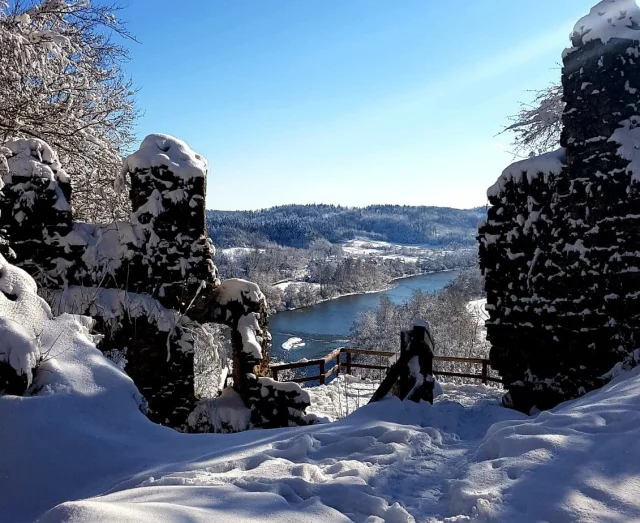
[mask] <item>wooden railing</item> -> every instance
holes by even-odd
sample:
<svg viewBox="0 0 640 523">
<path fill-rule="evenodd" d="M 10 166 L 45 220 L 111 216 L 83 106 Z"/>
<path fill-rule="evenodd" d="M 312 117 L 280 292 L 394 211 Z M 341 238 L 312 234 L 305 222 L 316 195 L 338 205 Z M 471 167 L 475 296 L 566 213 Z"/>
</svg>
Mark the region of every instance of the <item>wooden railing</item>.
<svg viewBox="0 0 640 523">
<path fill-rule="evenodd" d="M 286 380 L 290 382 L 301 383 L 312 381 L 318 381 L 322 384 L 325 384 L 327 379 L 334 374 L 339 375 L 344 366 L 346 374 L 351 374 L 353 368 L 362 368 L 380 370 L 385 370 L 389 367 L 386 365 L 377 365 L 362 363 L 353 363 L 353 354 L 363 354 L 376 356 L 391 357 L 395 355 L 395 352 L 381 351 L 369 351 L 360 349 L 342 348 L 338 348 L 325 357 L 317 359 L 287 363 L 270 365 L 271 372 L 274 380 L 278 380 L 279 371 L 293 369 L 315 366 L 319 366 L 319 374 L 310 376 L 298 377 Z M 336 359 L 336 364 L 327 371 L 327 365 Z M 342 362 L 341 354 L 346 354 L 346 361 Z"/>
<path fill-rule="evenodd" d="M 433 361 L 436 362 L 450 362 L 455 363 L 478 364 L 482 366 L 481 374 L 472 374 L 444 371 L 434 369 L 433 374 L 437 376 L 443 376 L 458 377 L 481 380 L 483 384 L 488 384 L 490 382 L 502 383 L 502 379 L 490 376 L 489 371 L 490 363 L 488 359 L 476 358 L 465 358 L 441 356 L 434 356 Z"/>
<path fill-rule="evenodd" d="M 324 358 L 288 363 L 270 365 L 273 379 L 277 381 L 280 371 L 315 366 L 319 366 L 319 374 L 292 378 L 284 381 L 303 383 L 313 381 L 319 381 L 322 385 L 334 374 L 338 375 L 342 372 L 351 374 L 353 368 L 360 368 L 378 370 L 387 370 L 390 365 L 378 365 L 366 363 L 356 363 L 352 360 L 354 355 L 378 356 L 390 358 L 398 355 L 394 351 L 371 351 L 362 349 L 344 348 L 338 348 Z M 502 379 L 489 376 L 489 360 L 478 358 L 464 358 L 441 356 L 434 356 L 434 362 L 445 362 L 462 363 L 482 366 L 481 374 L 472 374 L 444 371 L 434 369 L 433 374 L 437 376 L 445 376 L 458 377 L 481 380 L 484 385 L 490 382 L 502 383 Z M 335 359 L 337 364 L 327 370 L 328 366 Z M 346 361 L 342 362 L 342 354 L 346 354 Z"/>
</svg>

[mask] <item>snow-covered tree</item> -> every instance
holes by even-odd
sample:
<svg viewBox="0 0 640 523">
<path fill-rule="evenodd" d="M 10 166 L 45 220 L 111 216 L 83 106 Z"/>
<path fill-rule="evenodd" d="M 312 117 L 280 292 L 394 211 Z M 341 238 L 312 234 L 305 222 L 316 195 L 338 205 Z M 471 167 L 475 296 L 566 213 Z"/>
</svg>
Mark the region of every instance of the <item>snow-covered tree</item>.
<svg viewBox="0 0 640 523">
<path fill-rule="evenodd" d="M 7 139 L 18 137 L 36 137 L 44 140 L 57 151 L 64 166 L 71 175 L 74 188 L 74 210 L 78 219 L 89 221 L 109 221 L 127 215 L 128 200 L 125 195 L 117 195 L 113 189 L 113 181 L 120 168 L 122 156 L 133 139 L 132 127 L 136 116 L 131 81 L 123 74 L 122 65 L 127 58 L 127 50 L 115 40 L 131 37 L 117 16 L 119 6 L 93 3 L 88 0 L 20 0 L 9 2 L 0 0 L 0 144 Z"/>
<path fill-rule="evenodd" d="M 556 149 L 559 145 L 562 128 L 562 114 L 564 109 L 563 90 L 561 84 L 555 84 L 534 92 L 533 101 L 526 103 L 521 103 L 520 111 L 516 115 L 509 117 L 512 122 L 503 132 L 512 132 L 514 136 L 513 144 L 516 154 L 525 156 L 542 154 Z"/>
</svg>

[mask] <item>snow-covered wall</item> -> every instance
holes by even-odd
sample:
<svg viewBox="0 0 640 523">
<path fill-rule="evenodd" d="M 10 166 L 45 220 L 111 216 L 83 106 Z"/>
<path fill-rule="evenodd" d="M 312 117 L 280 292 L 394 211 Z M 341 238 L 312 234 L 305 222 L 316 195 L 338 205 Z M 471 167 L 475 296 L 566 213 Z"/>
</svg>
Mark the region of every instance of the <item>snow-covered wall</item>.
<svg viewBox="0 0 640 523">
<path fill-rule="evenodd" d="M 566 107 L 563 116 L 562 150 L 510 166 L 489 191 L 490 207 L 487 222 L 479 228 L 481 266 L 485 275 L 490 318 L 487 329 L 493 367 L 499 370 L 508 389 L 507 402 L 524 411 L 533 407 L 546 408 L 604 384 L 602 377 L 615 363 L 629 358 L 640 339 L 640 204 L 638 159 L 640 116 L 640 31 L 636 28 L 640 11 L 633 0 L 604 0 L 577 23 L 572 35 L 572 45 L 563 55 L 562 82 Z"/>
<path fill-rule="evenodd" d="M 178 139 L 167 135 L 153 134 L 145 138 L 139 150 L 125 159 L 115 185 L 122 191 L 128 188 L 133 211 L 129 221 L 97 225 L 72 222 L 70 180 L 51 147 L 37 139 L 10 140 L 0 148 L 0 253 L 10 254 L 7 244 L 15 251 L 16 263 L 31 274 L 57 312 L 90 315 L 96 319 L 96 328 L 104 337 L 99 347 L 106 353 L 116 355 L 149 403 L 148 415 L 155 421 L 179 428 L 187 428 L 187 416 L 195 408 L 194 379 L 194 344 L 200 323 L 221 323 L 231 327 L 234 362 L 234 386 L 252 413 L 252 426 L 274 426 L 299 422 L 307 403 L 274 387 L 262 387 L 259 376 L 268 374 L 268 352 L 270 337 L 267 327 L 266 299 L 256 284 L 239 280 L 219 281 L 213 260 L 214 247 L 205 230 L 205 201 L 207 161 Z"/>
</svg>

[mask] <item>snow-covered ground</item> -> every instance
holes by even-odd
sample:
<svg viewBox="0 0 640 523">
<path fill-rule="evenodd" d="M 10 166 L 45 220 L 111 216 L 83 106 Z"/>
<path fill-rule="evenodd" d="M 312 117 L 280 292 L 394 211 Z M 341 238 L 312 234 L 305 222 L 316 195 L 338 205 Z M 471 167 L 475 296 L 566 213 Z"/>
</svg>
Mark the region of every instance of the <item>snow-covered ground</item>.
<svg viewBox="0 0 640 523">
<path fill-rule="evenodd" d="M 400 260 L 406 263 L 415 263 L 422 259 L 431 259 L 440 255 L 452 251 L 445 251 L 421 246 L 393 244 L 388 242 L 357 239 L 353 239 L 342 244 L 342 248 L 345 253 L 352 256 L 373 256 L 388 259 L 395 259 Z"/>
<path fill-rule="evenodd" d="M 223 254 L 232 258 L 236 256 L 248 253 L 254 251 L 255 249 L 248 247 L 231 247 L 229 248 L 221 249 L 217 251 Z M 265 252 L 265 249 L 257 249 L 257 251 L 260 252 Z"/>
<path fill-rule="evenodd" d="M 317 414 L 335 420 L 343 418 L 367 404 L 379 385 L 380 380 L 361 379 L 357 376 L 341 374 L 328 384 L 305 388 L 311 397 L 312 411 Z"/>
<path fill-rule="evenodd" d="M 294 281 L 290 280 L 292 281 L 287 281 L 276 284 L 273 286 L 283 291 L 285 291 L 289 286 L 293 285 L 301 287 L 306 287 L 313 291 L 317 291 L 321 288 L 319 283 L 313 283 L 302 281 Z"/>
<path fill-rule="evenodd" d="M 0 521 L 4 523 L 41 522 L 276 522 L 356 521 L 361 523 L 431 521 L 569 522 L 627 521 L 640 520 L 640 369 L 624 373 L 602 389 L 531 418 L 500 406 L 500 391 L 486 387 L 446 385 L 434 404 L 402 402 L 395 398 L 362 407 L 335 423 L 288 429 L 259 430 L 235 434 L 181 434 L 150 422 L 141 412 L 140 396 L 131 380 L 95 348 L 84 318 L 66 314 L 54 319 L 26 275 L 0 262 L 0 313 L 6 321 L 2 331 L 15 330 L 10 321 L 38 332 L 39 347 L 48 357 L 33 378 L 33 396 L 0 396 Z M 332 392 L 331 385 L 310 391 L 317 410 L 340 412 L 341 383 L 337 381 Z M 364 405 L 368 400 L 368 385 L 343 382 L 356 392 L 345 395 L 347 404 Z"/>
</svg>

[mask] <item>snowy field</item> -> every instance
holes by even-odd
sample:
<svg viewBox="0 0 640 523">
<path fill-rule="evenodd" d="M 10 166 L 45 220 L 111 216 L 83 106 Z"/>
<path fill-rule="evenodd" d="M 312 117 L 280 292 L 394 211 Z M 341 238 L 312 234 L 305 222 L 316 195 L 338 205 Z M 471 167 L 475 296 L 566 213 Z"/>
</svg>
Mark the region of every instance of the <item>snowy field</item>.
<svg viewBox="0 0 640 523">
<path fill-rule="evenodd" d="M 352 256 L 361 256 L 378 257 L 386 259 L 395 259 L 400 260 L 406 263 L 415 263 L 421 260 L 435 258 L 443 254 L 450 253 L 453 251 L 438 250 L 427 247 L 411 245 L 392 244 L 388 242 L 356 239 L 345 242 L 341 245 L 344 252 Z"/>
<path fill-rule="evenodd" d="M 273 286 L 283 291 L 285 291 L 289 286 L 293 285 L 300 288 L 305 287 L 313 291 L 320 291 L 320 283 L 311 283 L 303 281 L 296 281 L 290 280 L 292 281 L 287 281 L 276 284 Z"/>
<path fill-rule="evenodd" d="M 330 385 L 310 390 L 315 411 L 338 418 L 353 411 L 338 422 L 299 428 L 251 431 L 238 434 L 182 434 L 150 422 L 141 412 L 141 398 L 131 379 L 96 350 L 87 318 L 65 314 L 55 319 L 26 274 L 0 259 L 0 330 L 7 343 L 0 350 L 0 359 L 17 369 L 26 369 L 37 352 L 47 355 L 33 381 L 33 396 L 0 396 L 0 519 L 1 523 L 108 522 L 313 522 L 400 523 L 417 521 L 584 522 L 608 521 L 625 522 L 640 518 L 640 369 L 622 374 L 601 390 L 530 418 L 500 406 L 499 390 L 480 386 L 444 385 L 434 404 L 402 402 L 394 398 L 366 406 L 374 385 L 341 378 Z"/>
</svg>

